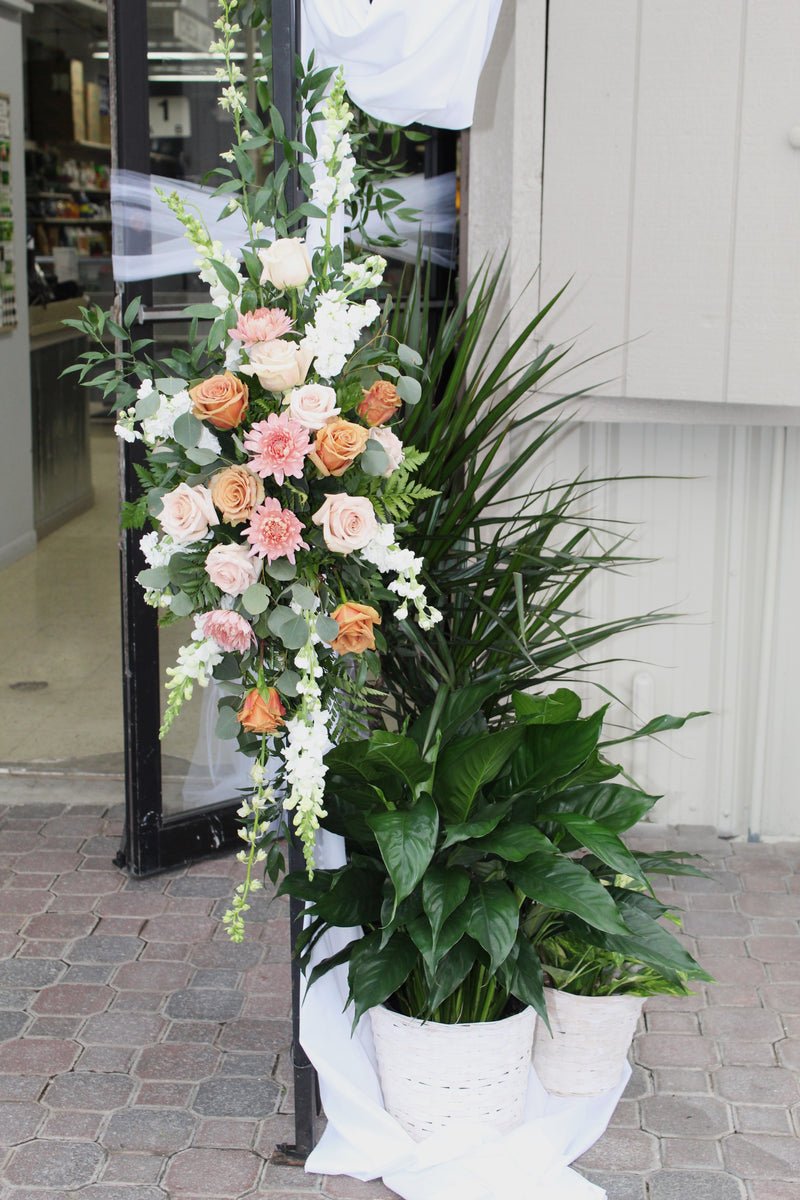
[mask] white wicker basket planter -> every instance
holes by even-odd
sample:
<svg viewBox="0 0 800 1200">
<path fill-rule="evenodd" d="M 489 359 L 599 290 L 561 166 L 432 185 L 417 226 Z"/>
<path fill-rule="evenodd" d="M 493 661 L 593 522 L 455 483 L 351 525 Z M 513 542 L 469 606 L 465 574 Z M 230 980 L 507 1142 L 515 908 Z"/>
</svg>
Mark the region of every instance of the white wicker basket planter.
<svg viewBox="0 0 800 1200">
<path fill-rule="evenodd" d="M 369 1011 L 385 1108 L 417 1142 L 459 1120 L 479 1121 L 503 1133 L 520 1125 L 523 1121 L 536 1013 L 530 1008 L 500 1021 L 451 1025 L 405 1017 L 380 1006 Z"/>
<path fill-rule="evenodd" d="M 625 995 L 600 997 L 582 996 L 545 988 L 547 1010 L 552 1030 L 552 1038 L 543 1022 L 537 1024 L 534 1041 L 533 1066 L 540 1081 L 550 1094 L 566 1096 L 599 1094 L 615 1086 L 620 1079 L 645 998 Z"/>
</svg>

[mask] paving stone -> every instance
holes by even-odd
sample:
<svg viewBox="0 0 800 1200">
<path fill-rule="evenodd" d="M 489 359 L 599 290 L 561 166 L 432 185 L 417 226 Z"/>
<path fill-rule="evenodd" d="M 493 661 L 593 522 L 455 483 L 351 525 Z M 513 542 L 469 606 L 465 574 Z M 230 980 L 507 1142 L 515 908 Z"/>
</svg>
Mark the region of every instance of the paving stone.
<svg viewBox="0 0 800 1200">
<path fill-rule="evenodd" d="M 98 1183 L 74 1192 L 70 1193 L 70 1200 L 82 1198 L 82 1200 L 172 1200 L 161 1187 L 154 1185 L 134 1185 Z M 34 1200 L 52 1200 L 52 1198 L 42 1195 Z M 20 1199 L 27 1200 L 27 1195 Z"/>
<path fill-rule="evenodd" d="M 141 992 L 128 990 L 118 992 L 109 1010 L 113 1012 L 147 1012 L 151 1013 L 158 1012 L 163 1004 L 163 995 L 159 992 Z"/>
<path fill-rule="evenodd" d="M 134 961 L 144 946 L 142 939 L 132 936 L 107 936 L 93 935 L 88 937 L 77 939 L 72 945 L 68 961 L 75 963 L 125 963 Z"/>
<path fill-rule="evenodd" d="M 219 1043 L 222 1048 L 230 1050 L 279 1051 L 291 1042 L 291 1021 L 246 1020 L 234 1020 L 227 1023 L 220 1036 Z"/>
<path fill-rule="evenodd" d="M 276 1055 L 268 1053 L 233 1053 L 229 1052 L 224 1055 L 217 1072 L 218 1076 L 244 1076 L 252 1078 L 271 1078 L 275 1067 Z"/>
<path fill-rule="evenodd" d="M 102 1114 L 95 1112 L 63 1110 L 56 1110 L 48 1113 L 45 1123 L 39 1135 L 44 1139 L 65 1138 L 81 1141 L 93 1142 L 97 1140 L 97 1134 L 104 1118 Z"/>
<path fill-rule="evenodd" d="M 121 888 L 122 878 L 119 873 L 108 870 L 91 871 L 81 870 L 66 875 L 62 875 L 52 887 L 52 891 L 58 895 L 67 894 L 83 894 L 96 897 L 102 894 L 117 892 Z"/>
<path fill-rule="evenodd" d="M 90 1073 L 80 1074 L 72 1072 L 58 1075 L 47 1089 L 43 1098 L 45 1104 L 54 1109 L 74 1109 L 94 1111 L 108 1111 L 126 1105 L 133 1091 L 133 1083 L 126 1075 L 119 1073 Z"/>
<path fill-rule="evenodd" d="M 677 1033 L 699 1033 L 698 1015 L 693 1013 L 675 1012 L 662 1012 L 656 1011 L 651 1013 L 645 1012 L 646 1025 L 648 1032 Z"/>
<path fill-rule="evenodd" d="M 0 1101 L 0 1148 L 6 1148 L 25 1141 L 34 1136 L 45 1115 L 39 1104 L 27 1102 Z"/>
<path fill-rule="evenodd" d="M 701 1138 L 717 1138 L 731 1131 L 733 1127 L 728 1107 L 723 1101 L 704 1096 L 693 1098 L 682 1096 L 655 1095 L 644 1098 L 641 1102 L 642 1122 L 645 1129 L 662 1137 Z"/>
<path fill-rule="evenodd" d="M 198 944 L 191 948 L 190 961 L 198 967 L 235 969 L 241 971 L 251 968 L 262 961 L 264 952 L 263 947 L 252 942 L 233 943 L 228 940 L 222 941 L 202 942 L 198 940 Z"/>
<path fill-rule="evenodd" d="M 107 1008 L 114 996 L 112 989 L 101 985 L 81 984 L 59 984 L 41 990 L 31 1007 L 32 1011 L 43 1014 L 56 1015 L 87 1015 L 102 1012 Z"/>
<path fill-rule="evenodd" d="M 173 1042 L 211 1044 L 215 1041 L 219 1030 L 219 1021 L 208 1021 L 176 1019 L 170 1023 L 164 1038 L 165 1041 Z"/>
<path fill-rule="evenodd" d="M 243 997 L 235 991 L 204 988 L 187 988 L 174 992 L 166 1005 L 166 1014 L 173 1018 L 208 1019 L 220 1022 L 230 1021 L 238 1015 L 242 1007 Z"/>
<path fill-rule="evenodd" d="M 635 1174 L 609 1173 L 602 1171 L 594 1171 L 581 1169 L 579 1173 L 596 1185 L 605 1189 L 610 1200 L 644 1200 L 646 1193 L 646 1183 L 644 1177 Z M 329 1191 L 329 1185 L 323 1184 L 323 1195 L 334 1197 L 336 1193 Z M 384 1189 L 382 1196 L 392 1196 L 396 1194 Z M 338 1195 L 347 1196 L 346 1192 L 342 1192 Z"/>
<path fill-rule="evenodd" d="M 707 872 L 707 877 L 694 877 L 690 876 L 680 877 L 679 886 L 682 893 L 725 892 L 738 893 L 741 889 L 739 875 L 732 871 L 720 870 L 712 870 Z"/>
<path fill-rule="evenodd" d="M 766 968 L 770 982 L 791 982 L 800 980 L 800 962 L 788 962 L 784 963 L 768 963 Z"/>
<path fill-rule="evenodd" d="M 211 1047 L 203 1047 L 193 1044 L 189 1045 L 160 1043 L 143 1049 L 134 1068 L 134 1074 L 141 1078 L 181 1081 L 185 1080 L 198 1082 L 212 1075 L 219 1060 L 219 1052 Z"/>
<path fill-rule="evenodd" d="M 734 1178 L 726 1173 L 703 1170 L 663 1170 L 648 1179 L 649 1200 L 745 1200 L 746 1194 L 742 1181 Z"/>
<path fill-rule="evenodd" d="M 129 1150 L 157 1152 L 167 1156 L 185 1148 L 191 1143 L 197 1121 L 190 1114 L 177 1109 L 167 1110 L 160 1108 L 138 1108 L 120 1111 L 112 1115 L 102 1139 L 103 1145 L 112 1150 Z"/>
<path fill-rule="evenodd" d="M 102 1177 L 102 1183 L 127 1183 L 132 1184 L 156 1182 L 163 1168 L 163 1157 L 159 1154 L 128 1152 L 111 1152 Z"/>
<path fill-rule="evenodd" d="M 774 1066 L 777 1062 L 777 1057 L 774 1046 L 770 1043 L 754 1041 L 749 1042 L 733 1039 L 718 1041 L 723 1064 L 727 1066 Z"/>
<path fill-rule="evenodd" d="M 191 988 L 236 989 L 241 975 L 235 970 L 199 968 L 191 978 Z"/>
<path fill-rule="evenodd" d="M 192 873 L 177 880 L 173 880 L 167 889 L 167 895 L 178 897 L 199 897 L 215 899 L 221 897 L 229 897 L 232 890 L 231 878 L 227 875 L 216 876 L 210 875 L 201 875 Z"/>
<path fill-rule="evenodd" d="M 130 917 L 103 917 L 99 919 L 96 927 L 92 932 L 97 936 L 119 937 L 126 936 L 139 936 L 146 918 L 132 916 Z"/>
<path fill-rule="evenodd" d="M 331 1196 L 332 1200 L 385 1200 L 391 1196 L 396 1196 L 397 1192 L 392 1192 L 378 1180 L 353 1180 L 342 1175 L 325 1175 L 323 1182 L 323 1195 Z M 279 1168 L 269 1165 L 264 1172 L 264 1182 L 268 1182 Z M 589 1171 L 582 1171 L 581 1175 L 588 1175 Z M 354 1184 L 355 1188 L 350 1192 L 349 1188 Z"/>
<path fill-rule="evenodd" d="M 705 1007 L 705 999 L 700 985 L 695 985 L 695 992 L 684 996 L 670 995 L 657 995 L 648 998 L 645 1011 L 649 1014 L 655 1012 L 697 1012 Z"/>
<path fill-rule="evenodd" d="M 109 983 L 115 969 L 113 966 L 107 965 L 78 964 L 69 966 L 59 982 L 66 983 L 82 983 L 105 984 Z"/>
<path fill-rule="evenodd" d="M 737 901 L 739 910 L 745 915 L 755 917 L 775 917 L 800 919 L 800 896 L 796 895 L 771 893 L 756 893 L 750 892 L 740 896 Z"/>
<path fill-rule="evenodd" d="M 17 1038 L 28 1023 L 30 1019 L 24 1012 L 6 1011 L 0 1011 L 0 1042 Z"/>
<path fill-rule="evenodd" d="M 63 1071 L 68 1071 L 77 1058 L 81 1048 L 73 1041 L 66 1039 L 39 1038 L 35 1039 L 23 1038 L 22 1040 L 3 1044 L 0 1048 L 0 1072 L 15 1074 L 46 1075 L 50 1076 Z"/>
<path fill-rule="evenodd" d="M 751 925 L 748 918 L 737 913 L 715 912 L 701 912 L 693 911 L 686 914 L 683 919 L 683 932 L 690 936 L 705 936 L 721 938 L 745 938 L 751 931 Z"/>
<path fill-rule="evenodd" d="M 717 1141 L 676 1137 L 664 1140 L 660 1148 L 664 1168 L 702 1168 L 716 1170 L 722 1168 L 722 1157 Z"/>
<path fill-rule="evenodd" d="M 0 1010 L 21 1011 L 27 1007 L 30 1002 L 34 999 L 36 993 L 33 989 L 17 988 L 0 988 Z"/>
<path fill-rule="evenodd" d="M 658 1139 L 642 1131 L 610 1127 L 596 1144 L 576 1161 L 583 1167 L 614 1171 L 646 1171 L 656 1169 L 659 1165 Z"/>
<path fill-rule="evenodd" d="M 186 985 L 190 975 L 190 970 L 186 964 L 179 962 L 147 962 L 139 960 L 119 967 L 113 977 L 113 984 L 117 989 L 140 991 L 154 991 L 165 994 Z"/>
<path fill-rule="evenodd" d="M 727 1168 L 747 1179 L 759 1178 L 780 1178 L 796 1180 L 800 1177 L 800 1146 L 797 1139 L 792 1137 L 764 1134 L 733 1134 L 724 1140 L 723 1147 Z"/>
<path fill-rule="evenodd" d="M 105 1013 L 92 1017 L 86 1021 L 81 1032 L 80 1041 L 86 1046 L 107 1044 L 138 1048 L 157 1041 L 165 1027 L 165 1021 L 156 1015 L 148 1014 L 133 1014 Z"/>
<path fill-rule="evenodd" d="M 83 1017 L 65 1016 L 43 1016 L 33 1019 L 25 1034 L 30 1037 L 47 1037 L 64 1038 L 76 1040 L 76 1036 L 83 1022 Z"/>
<path fill-rule="evenodd" d="M 284 1091 L 271 1080 L 236 1077 L 231 1076 L 207 1080 L 199 1085 L 192 1109 L 201 1115 L 260 1118 L 268 1116 L 275 1111 Z"/>
<path fill-rule="evenodd" d="M 792 1105 L 798 1101 L 798 1081 L 792 1073 L 780 1067 L 738 1066 L 725 1066 L 714 1072 L 715 1091 L 717 1095 L 731 1100 L 755 1103 Z"/>
<path fill-rule="evenodd" d="M 755 986 L 765 980 L 766 976 L 764 965 L 755 959 L 740 954 L 736 956 L 731 955 L 714 957 L 708 956 L 703 959 L 703 966 L 714 979 L 717 984 L 726 985 L 744 986 L 749 985 Z"/>
<path fill-rule="evenodd" d="M 789 1182 L 771 1179 L 772 1180 L 748 1181 L 748 1194 L 751 1200 L 797 1200 L 797 1182 Z"/>
<path fill-rule="evenodd" d="M 100 1046 L 91 1046 L 84 1049 L 74 1067 L 75 1072 L 129 1073 L 136 1052 L 133 1047 L 113 1046 L 104 1045 Z"/>
<path fill-rule="evenodd" d="M 37 849 L 20 855 L 13 866 L 15 870 L 26 875 L 37 874 L 62 874 L 74 871 L 81 864 L 81 858 L 79 854 L 65 850 L 57 850 Z"/>
<path fill-rule="evenodd" d="M 719 1007 L 728 1008 L 737 1007 L 755 1009 L 762 1007 L 760 1000 L 760 993 L 758 989 L 753 987 L 742 987 L 722 986 L 714 984 L 704 984 L 707 997 L 707 1008 Z"/>
<path fill-rule="evenodd" d="M 0 986 L 41 988 L 54 983 L 65 970 L 65 964 L 58 959 L 34 958 L 14 958 L 0 962 Z"/>
<path fill-rule="evenodd" d="M 720 1038 L 733 1038 L 749 1041 L 776 1041 L 782 1036 L 783 1028 L 779 1017 L 773 1012 L 758 1007 L 752 1009 L 716 1007 L 700 1014 L 700 1024 L 703 1035 Z"/>
<path fill-rule="evenodd" d="M 147 918 L 159 915 L 163 912 L 166 906 L 166 901 L 162 894 L 155 893 L 139 893 L 128 890 L 105 895 L 101 898 L 95 906 L 96 913 L 102 917 L 129 917 L 136 916 L 142 918 Z"/>
<path fill-rule="evenodd" d="M 207 1118 L 201 1121 L 194 1138 L 193 1145 L 200 1147 L 211 1147 L 237 1149 L 251 1149 L 261 1121 L 247 1119 Z M 295 1136 L 292 1129 L 290 1140 Z"/>
<path fill-rule="evenodd" d="M 736 1130 L 743 1133 L 763 1133 L 790 1134 L 792 1130 L 790 1116 L 784 1108 L 772 1105 L 748 1105 L 742 1104 L 734 1106 L 733 1116 Z"/>
<path fill-rule="evenodd" d="M 200 1196 L 221 1195 L 240 1195 L 254 1186 L 260 1172 L 262 1160 L 252 1151 L 203 1149 L 185 1149 L 170 1160 L 163 1182 L 170 1194 L 182 1192 Z"/>
<path fill-rule="evenodd" d="M 647 1067 L 667 1066 L 672 1067 L 714 1067 L 719 1060 L 715 1044 L 711 1039 L 697 1036 L 692 1037 L 674 1034 L 647 1034 L 639 1035 L 636 1041 L 636 1059 L 643 1065 Z"/>
<path fill-rule="evenodd" d="M 174 942 L 163 940 L 152 940 L 144 930 L 143 934 L 146 944 L 141 956 L 141 961 L 166 961 L 178 963 L 187 960 L 192 945 L 187 942 Z"/>
<path fill-rule="evenodd" d="M 686 1068 L 658 1068 L 653 1073 L 654 1081 L 651 1089 L 656 1094 L 703 1095 L 711 1092 L 711 1077 L 707 1072 Z"/>
<path fill-rule="evenodd" d="M 67 914 L 46 912 L 33 917 L 24 928 L 24 936 L 29 939 L 42 939 L 53 938 L 72 939 L 89 934 L 96 924 L 96 918 L 91 914 Z"/>
<path fill-rule="evenodd" d="M 264 1171 L 259 1191 L 260 1195 L 272 1196 L 277 1191 L 295 1197 L 309 1190 L 314 1194 L 314 1187 L 321 1189 L 322 1177 L 305 1173 L 294 1166 L 284 1166 L 268 1163 Z M 353 1197 L 366 1197 L 379 1198 L 396 1195 L 387 1189 L 380 1180 L 366 1182 L 347 1177 L 340 1177 L 342 1183 L 346 1181 L 348 1185 L 356 1185 L 356 1190 L 352 1192 Z M 350 1194 L 346 1192 L 338 1192 L 344 1197 Z"/>
<path fill-rule="evenodd" d="M 765 1006 L 774 1009 L 783 1015 L 790 1014 L 796 1015 L 800 1013 L 800 983 L 794 984 L 768 984 L 761 987 L 760 992 Z"/>
<path fill-rule="evenodd" d="M 148 919 L 141 935 L 148 941 L 174 942 L 181 943 L 185 937 L 187 930 L 182 922 L 177 922 L 170 914 Z M 197 917 L 192 920 L 191 931 L 193 941 L 203 941 L 211 938 L 217 927 L 217 922 L 211 917 Z"/>
<path fill-rule="evenodd" d="M 784 883 L 780 869 L 773 870 L 749 871 L 740 873 L 741 885 L 744 891 L 759 892 L 776 892 L 785 893 L 787 889 Z"/>
<path fill-rule="evenodd" d="M 23 1144 L 16 1149 L 5 1169 L 5 1182 L 13 1184 L 31 1184 L 41 1187 L 76 1188 L 91 1183 L 105 1159 L 104 1151 L 95 1144 L 72 1141 L 50 1141 L 38 1140 Z"/>
</svg>

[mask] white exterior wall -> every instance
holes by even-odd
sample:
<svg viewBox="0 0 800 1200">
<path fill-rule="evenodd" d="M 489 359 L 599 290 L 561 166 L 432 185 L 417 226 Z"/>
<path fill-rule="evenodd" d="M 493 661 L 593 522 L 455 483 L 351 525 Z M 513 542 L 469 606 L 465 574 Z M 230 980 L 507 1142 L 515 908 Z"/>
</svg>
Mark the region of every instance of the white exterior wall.
<svg viewBox="0 0 800 1200">
<path fill-rule="evenodd" d="M 13 194 L 14 244 L 18 324 L 15 330 L 0 333 L 0 477 L 6 502 L 0 505 L 0 567 L 33 549 L 36 543 L 33 521 L 33 479 L 30 380 L 30 355 L 25 247 L 26 214 L 25 193 L 24 118 L 21 17 L 14 9 L 25 6 L 0 3 L 0 89 L 11 97 L 11 173 Z"/>
<path fill-rule="evenodd" d="M 793 802 L 800 746 L 792 734 L 800 656 L 800 635 L 794 615 L 800 545 L 793 510 L 800 487 L 800 153 L 789 141 L 800 122 L 800 7 L 791 0 L 559 0 L 551 4 L 548 30 L 544 0 L 507 0 L 481 86 L 470 144 L 468 247 L 471 272 L 486 254 L 510 249 L 509 298 L 516 298 L 541 261 L 541 272 L 518 304 L 513 329 L 569 279 L 571 284 L 543 336 L 556 344 L 576 342 L 570 358 L 578 365 L 558 387 L 593 387 L 594 398 L 577 407 L 580 419 L 554 450 L 547 468 L 554 478 L 659 475 L 658 480 L 615 482 L 598 492 L 595 515 L 635 523 L 632 552 L 658 561 L 594 581 L 583 605 L 597 619 L 665 608 L 687 614 L 678 621 L 624 635 L 594 655 L 624 657 L 595 676 L 642 717 L 710 708 L 713 714 L 658 742 L 633 747 L 624 760 L 646 788 L 665 795 L 653 814 L 657 820 L 710 824 L 733 834 L 800 836 L 800 806 Z M 546 117 L 542 82 L 547 44 Z"/>
</svg>

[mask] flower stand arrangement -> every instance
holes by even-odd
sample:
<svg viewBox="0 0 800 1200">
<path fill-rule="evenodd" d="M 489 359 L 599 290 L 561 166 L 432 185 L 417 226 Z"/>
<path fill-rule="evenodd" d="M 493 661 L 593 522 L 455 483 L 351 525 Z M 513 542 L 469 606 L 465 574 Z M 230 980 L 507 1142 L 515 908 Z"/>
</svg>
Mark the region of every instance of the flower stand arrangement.
<svg viewBox="0 0 800 1200">
<path fill-rule="evenodd" d="M 338 241 L 333 231 L 342 217 L 356 235 L 370 206 L 389 216 L 401 201 L 358 161 L 360 139 L 340 76 L 310 68 L 298 81 L 306 122 L 302 144 L 287 138 L 261 75 L 256 113 L 234 57 L 236 0 L 222 0 L 215 51 L 224 57 L 222 105 L 232 116 L 235 143 L 216 173 L 220 201 L 247 229 L 238 259 L 175 194 L 164 197 L 194 246 L 211 301 L 189 307 L 189 346 L 155 362 L 144 339 L 132 338 L 136 301 L 118 319 L 89 308 L 75 324 L 97 344 L 74 366 L 82 381 L 117 397 L 117 434 L 140 452 L 141 498 L 123 511 L 125 525 L 143 530 L 141 585 L 163 624 L 190 617 L 194 626 L 170 672 L 164 732 L 196 688 L 215 680 L 222 694 L 216 731 L 251 760 L 251 783 L 240 809 L 244 877 L 224 918 L 234 942 L 243 939 L 250 895 L 268 874 L 283 894 L 305 901 L 307 921 L 294 949 L 307 976 L 302 1041 L 318 1071 L 329 1126 L 307 1169 L 383 1178 L 408 1200 L 529 1196 L 533 1180 L 551 1200 L 601 1195 L 566 1166 L 601 1134 L 625 1083 L 624 1066 L 582 1088 L 599 1096 L 559 1100 L 567 1069 L 560 996 L 576 978 L 614 980 L 617 993 L 680 988 L 706 975 L 663 925 L 650 876 L 698 869 L 674 856 L 632 854 L 620 837 L 655 804 L 610 757 L 617 743 L 680 727 L 687 718 L 661 717 L 622 737 L 606 737 L 607 706 L 584 715 L 578 694 L 560 685 L 588 651 L 615 633 L 663 613 L 590 624 L 571 605 L 588 573 L 633 562 L 583 511 L 593 485 L 583 480 L 537 491 L 531 461 L 559 431 L 565 399 L 522 408 L 560 361 L 552 346 L 528 354 L 555 296 L 500 353 L 493 307 L 501 272 L 482 271 L 434 330 L 422 266 L 394 304 L 382 300 L 383 257 Z M 289 167 L 259 184 L 253 159 L 277 142 L 309 196 L 290 212 L 282 190 Z M 306 869 L 286 873 L 280 837 L 290 831 L 302 844 Z M 540 1063 L 544 1088 L 530 1068 L 534 1031 Z M 109 332 L 119 341 L 112 361 L 102 342 Z M 493 1065 L 486 1046 L 497 1035 L 501 1053 Z"/>
</svg>

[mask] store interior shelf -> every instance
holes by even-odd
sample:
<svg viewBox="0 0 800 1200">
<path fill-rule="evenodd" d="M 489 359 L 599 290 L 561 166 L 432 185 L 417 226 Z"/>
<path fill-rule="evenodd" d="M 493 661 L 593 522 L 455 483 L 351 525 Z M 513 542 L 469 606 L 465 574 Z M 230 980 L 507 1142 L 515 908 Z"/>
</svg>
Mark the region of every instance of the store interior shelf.
<svg viewBox="0 0 800 1200">
<path fill-rule="evenodd" d="M 111 217 L 96 217 L 88 215 L 84 216 L 67 218 L 49 217 L 36 215 L 27 217 L 30 222 L 35 222 L 46 225 L 111 225 Z"/>
</svg>

